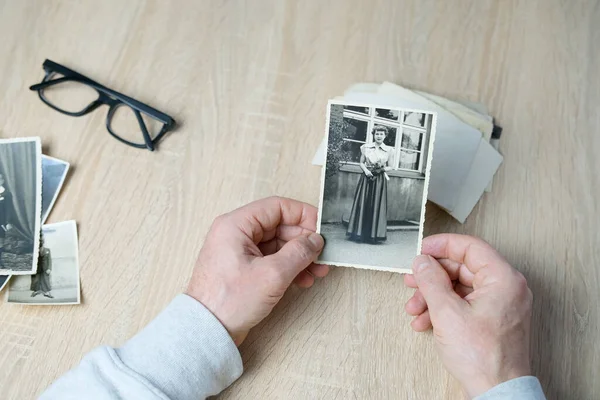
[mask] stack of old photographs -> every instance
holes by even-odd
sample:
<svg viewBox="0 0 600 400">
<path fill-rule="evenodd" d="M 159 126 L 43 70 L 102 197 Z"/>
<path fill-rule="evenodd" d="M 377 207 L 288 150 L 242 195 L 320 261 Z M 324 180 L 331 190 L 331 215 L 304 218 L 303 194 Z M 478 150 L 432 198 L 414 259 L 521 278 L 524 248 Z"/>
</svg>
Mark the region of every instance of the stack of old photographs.
<svg viewBox="0 0 600 400">
<path fill-rule="evenodd" d="M 492 179 L 504 159 L 497 150 L 502 129 L 497 126 L 484 105 L 478 103 L 454 101 L 425 92 L 413 90 L 388 82 L 380 84 L 356 84 L 347 89 L 343 96 L 335 99 L 343 102 L 354 103 L 377 104 L 384 106 L 408 109 L 418 109 L 437 114 L 437 138 L 431 166 L 430 187 L 428 193 L 428 199 L 445 210 L 459 222 L 463 224 L 483 194 L 492 190 Z M 327 153 L 327 143 L 324 139 L 311 162 L 315 165 L 324 165 Z M 365 140 L 359 127 L 358 142 Z M 344 139 L 349 142 L 355 139 L 348 137 Z M 349 118 L 346 112 L 344 122 Z"/>
<path fill-rule="evenodd" d="M 69 170 L 69 163 L 41 154 L 41 143 L 39 138 L 19 138 L 17 139 L 0 139 L 0 290 L 8 285 L 6 298 L 9 303 L 29 305 L 60 305 L 80 303 L 80 291 L 77 230 L 75 221 L 45 224 L 57 198 Z"/>
<path fill-rule="evenodd" d="M 357 84 L 349 88 L 344 95 L 329 102 L 325 137 L 313 159 L 313 164 L 323 166 L 318 228 L 326 243 L 318 261 L 323 264 L 409 273 L 413 258 L 420 253 L 426 202 L 430 200 L 444 209 L 462 224 L 483 194 L 492 190 L 492 178 L 502 162 L 502 157 L 496 149 L 500 131 L 482 105 L 456 102 L 423 92 L 413 91 L 388 82 L 381 84 Z"/>
</svg>

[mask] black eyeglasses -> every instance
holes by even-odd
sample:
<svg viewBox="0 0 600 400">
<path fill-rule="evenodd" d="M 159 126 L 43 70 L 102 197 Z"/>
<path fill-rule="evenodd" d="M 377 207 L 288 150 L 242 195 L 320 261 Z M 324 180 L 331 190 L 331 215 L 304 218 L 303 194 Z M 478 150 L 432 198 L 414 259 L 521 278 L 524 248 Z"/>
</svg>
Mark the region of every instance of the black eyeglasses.
<svg viewBox="0 0 600 400">
<path fill-rule="evenodd" d="M 37 91 L 41 100 L 50 107 L 64 114 L 77 117 L 90 113 L 103 104 L 109 106 L 106 124 L 109 133 L 118 140 L 128 145 L 138 148 L 146 148 L 152 152 L 159 140 L 168 132 L 175 128 L 175 119 L 147 105 L 104 86 L 68 68 L 49 60 L 45 60 L 43 67 L 45 71 L 45 76 L 41 83 L 31 86 L 30 90 Z M 133 127 L 137 122 L 140 131 Z M 144 142 L 141 143 L 140 132 Z"/>
</svg>

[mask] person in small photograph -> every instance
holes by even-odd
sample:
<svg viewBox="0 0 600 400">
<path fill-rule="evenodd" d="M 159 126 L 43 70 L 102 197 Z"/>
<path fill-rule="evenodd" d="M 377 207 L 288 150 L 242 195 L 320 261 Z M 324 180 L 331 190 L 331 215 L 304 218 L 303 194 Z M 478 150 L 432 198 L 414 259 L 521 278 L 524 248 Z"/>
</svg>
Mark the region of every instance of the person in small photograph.
<svg viewBox="0 0 600 400">
<path fill-rule="evenodd" d="M 45 297 L 54 298 L 51 293 L 51 287 L 50 276 L 52 269 L 51 251 L 44 246 L 43 237 L 42 235 L 40 238 L 40 249 L 36 274 L 32 276 L 30 289 L 32 292 L 31 297 L 34 297 L 42 293 Z"/>
<path fill-rule="evenodd" d="M 383 143 L 388 133 L 388 128 L 382 125 L 375 125 L 372 131 L 373 142 L 361 146 L 360 166 L 363 172 L 360 177 L 356 190 L 347 230 L 347 237 L 353 241 L 375 244 L 387 240 L 387 172 L 392 169 L 392 148 Z"/>
<path fill-rule="evenodd" d="M 9 209 L 11 205 L 11 195 L 7 188 L 5 184 L 4 176 L 0 173 L 0 267 L 4 266 L 3 265 L 2 260 L 2 255 L 4 251 L 4 248 L 6 233 L 10 228 L 9 219 Z"/>
</svg>

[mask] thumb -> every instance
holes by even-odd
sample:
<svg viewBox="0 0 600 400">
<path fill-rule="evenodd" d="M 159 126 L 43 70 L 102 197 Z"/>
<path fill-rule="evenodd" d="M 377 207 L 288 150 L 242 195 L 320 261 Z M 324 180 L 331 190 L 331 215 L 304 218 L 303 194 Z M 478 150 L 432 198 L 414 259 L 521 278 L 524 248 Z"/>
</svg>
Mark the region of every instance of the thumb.
<svg viewBox="0 0 600 400">
<path fill-rule="evenodd" d="M 426 302 L 431 314 L 435 314 L 437 310 L 453 302 L 457 302 L 460 298 L 455 292 L 449 276 L 445 269 L 432 257 L 427 255 L 419 255 L 414 259 L 412 268 L 417 285 Z"/>
<path fill-rule="evenodd" d="M 272 264 L 275 268 L 279 269 L 286 282 L 291 283 L 298 274 L 316 260 L 324 245 L 324 241 L 321 235 L 313 232 L 308 235 L 302 235 L 288 242 L 277 252 L 269 256 L 265 257 L 265 260 Z"/>
</svg>

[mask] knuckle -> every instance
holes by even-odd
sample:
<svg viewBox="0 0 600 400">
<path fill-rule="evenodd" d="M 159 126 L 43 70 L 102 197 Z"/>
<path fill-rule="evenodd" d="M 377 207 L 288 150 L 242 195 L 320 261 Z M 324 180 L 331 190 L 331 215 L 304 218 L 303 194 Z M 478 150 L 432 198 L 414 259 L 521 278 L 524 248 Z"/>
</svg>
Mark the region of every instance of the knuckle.
<svg viewBox="0 0 600 400">
<path fill-rule="evenodd" d="M 469 236 L 472 243 L 480 247 L 497 254 L 499 255 L 498 250 L 487 241 L 481 237 Z"/>
<path fill-rule="evenodd" d="M 517 289 L 522 293 L 526 293 L 529 289 L 527 280 L 523 274 L 521 272 L 515 271 L 514 278 L 514 284 Z"/>
<path fill-rule="evenodd" d="M 284 200 L 284 198 L 280 196 L 274 195 L 272 195 L 261 200 L 262 203 L 267 204 L 271 204 L 269 205 L 276 204 L 281 204 Z"/>
<path fill-rule="evenodd" d="M 533 299 L 533 294 L 531 290 L 528 285 L 528 282 L 526 278 L 520 271 L 514 270 L 512 277 L 510 285 L 511 291 L 515 297 L 515 298 L 520 300 L 524 305 L 531 306 Z"/>
<path fill-rule="evenodd" d="M 268 200 L 279 201 L 280 201 L 284 199 L 280 196 L 274 195 L 268 197 Z"/>
<path fill-rule="evenodd" d="M 500 260 L 506 261 L 500 253 L 494 246 L 487 241 L 482 238 L 468 235 L 468 239 L 471 244 L 470 246 L 474 246 L 489 255 L 492 255 Z"/>
<path fill-rule="evenodd" d="M 217 216 L 213 221 L 213 222 L 211 226 L 211 230 L 218 230 L 225 226 L 228 220 L 228 214 L 224 214 Z"/>
<path fill-rule="evenodd" d="M 217 227 L 222 224 L 225 218 L 225 214 L 223 214 L 218 216 L 213 220 L 212 226 L 214 227 Z"/>
</svg>

